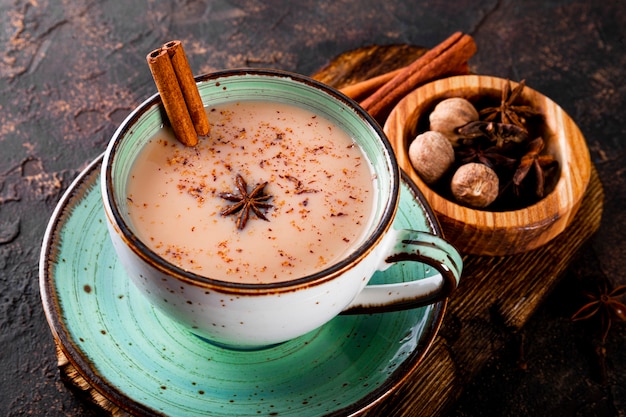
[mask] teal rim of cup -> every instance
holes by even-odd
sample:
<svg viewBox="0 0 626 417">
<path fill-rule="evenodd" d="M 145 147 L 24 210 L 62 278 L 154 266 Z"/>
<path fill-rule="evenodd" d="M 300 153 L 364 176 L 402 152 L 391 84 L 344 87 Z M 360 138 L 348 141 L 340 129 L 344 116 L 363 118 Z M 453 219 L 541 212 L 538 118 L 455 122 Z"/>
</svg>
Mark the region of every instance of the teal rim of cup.
<svg viewBox="0 0 626 417">
<path fill-rule="evenodd" d="M 284 289 L 334 278 L 351 265 L 369 253 L 390 227 L 397 208 L 399 188 L 399 168 L 391 145 L 379 124 L 353 100 L 334 89 L 309 77 L 281 70 L 235 69 L 215 72 L 195 77 L 205 108 L 228 102 L 250 100 L 268 100 L 297 106 L 320 114 L 346 131 L 358 144 L 367 157 L 376 177 L 375 183 L 378 202 L 369 235 L 349 256 L 321 271 L 296 279 L 274 283 L 251 284 L 225 281 L 189 272 L 167 261 L 154 252 L 136 236 L 118 199 L 125 199 L 126 182 L 134 160 L 154 133 L 165 125 L 167 120 L 159 93 L 154 94 L 135 109 L 122 123 L 113 135 L 105 153 L 102 170 L 103 184 L 109 197 L 109 204 L 115 221 L 128 245 L 138 256 L 165 273 L 195 283 L 239 292 L 249 290 Z M 140 140 L 128 141 L 123 139 L 130 135 Z M 376 138 L 373 140 L 359 140 L 359 137 Z M 390 174 L 381 179 L 381 172 Z M 121 159 L 123 164 L 118 166 Z"/>
</svg>

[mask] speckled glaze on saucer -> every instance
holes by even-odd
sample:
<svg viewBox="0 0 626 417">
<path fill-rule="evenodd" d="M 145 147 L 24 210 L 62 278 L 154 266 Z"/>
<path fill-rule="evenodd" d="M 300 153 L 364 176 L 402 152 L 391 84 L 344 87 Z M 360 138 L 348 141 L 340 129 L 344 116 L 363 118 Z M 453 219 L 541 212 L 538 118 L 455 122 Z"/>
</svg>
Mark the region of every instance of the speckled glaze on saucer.
<svg viewBox="0 0 626 417">
<path fill-rule="evenodd" d="M 422 361 L 440 325 L 445 309 L 445 302 L 394 313 L 339 316 L 320 328 L 301 337 L 267 349 L 246 352 L 224 349 L 203 341 L 151 307 L 131 283 L 118 263 L 107 232 L 100 192 L 100 156 L 74 181 L 52 215 L 43 243 L 40 266 L 40 289 L 47 318 L 58 345 L 86 381 L 111 402 L 133 415 L 212 416 L 340 416 L 358 414 L 394 390 Z M 398 212 L 393 227 L 427 231 L 440 235 L 440 230 L 419 192 L 409 180 L 403 178 Z M 375 275 L 372 283 L 404 282 L 430 276 L 437 271 L 401 263 Z"/>
</svg>

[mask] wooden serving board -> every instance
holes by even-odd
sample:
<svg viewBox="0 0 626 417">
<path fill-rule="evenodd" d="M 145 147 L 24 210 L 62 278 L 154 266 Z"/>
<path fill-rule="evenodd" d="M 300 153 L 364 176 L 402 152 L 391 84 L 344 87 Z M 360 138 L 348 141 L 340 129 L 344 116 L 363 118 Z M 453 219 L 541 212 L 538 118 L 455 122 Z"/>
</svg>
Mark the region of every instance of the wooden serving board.
<svg viewBox="0 0 626 417">
<path fill-rule="evenodd" d="M 444 414 L 460 396 L 464 387 L 505 343 L 507 338 L 522 328 L 557 284 L 566 269 L 585 241 L 593 235 L 600 225 L 604 194 L 597 172 L 592 165 L 591 179 L 577 215 L 568 228 L 548 244 L 529 252 L 507 257 L 464 256 L 464 271 L 460 286 L 451 299 L 440 331 L 424 360 L 396 391 L 381 400 L 362 415 L 369 417 L 380 416 L 438 416 Z M 343 87 L 407 65 L 425 52 L 425 48 L 403 45 L 371 46 L 344 53 L 312 76 L 318 80 L 337 88 Z M 92 388 L 80 375 L 59 349 L 57 349 L 58 363 L 64 382 L 82 393 L 107 414 L 117 416 L 127 415 Z"/>
<path fill-rule="evenodd" d="M 367 411 L 364 416 L 438 416 L 444 414 L 460 396 L 464 387 L 505 343 L 506 339 L 522 328 L 557 284 L 578 251 L 600 226 L 604 194 L 596 169 L 592 166 L 591 178 L 579 210 L 572 222 L 565 231 L 546 245 L 522 254 L 497 257 L 464 255 L 464 270 L 460 285 L 450 301 L 440 332 L 425 359 L 399 389 Z M 335 59 L 312 77 L 338 88 L 378 75 L 371 65 L 387 56 L 394 56 L 393 60 L 377 66 L 381 72 L 390 71 L 406 63 L 402 56 L 415 59 L 424 49 L 396 45 L 392 46 L 372 46 L 352 51 Z M 361 68 L 368 68 L 365 74 L 361 75 Z"/>
</svg>

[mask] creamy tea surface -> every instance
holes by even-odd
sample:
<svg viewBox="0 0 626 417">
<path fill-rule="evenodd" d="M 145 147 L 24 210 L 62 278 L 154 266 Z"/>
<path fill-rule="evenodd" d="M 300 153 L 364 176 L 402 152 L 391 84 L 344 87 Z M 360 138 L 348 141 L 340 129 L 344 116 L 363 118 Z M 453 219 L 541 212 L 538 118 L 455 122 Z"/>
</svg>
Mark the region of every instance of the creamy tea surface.
<svg viewBox="0 0 626 417">
<path fill-rule="evenodd" d="M 186 147 L 176 141 L 170 130 L 162 129 L 150 141 L 134 163 L 128 185 L 128 208 L 133 228 L 141 240 L 159 255 L 183 269 L 208 277 L 231 282 L 268 283 L 295 279 L 321 270 L 335 263 L 353 251 L 363 239 L 372 216 L 374 193 L 372 168 L 359 147 L 343 130 L 324 118 L 304 109 L 285 104 L 249 101 L 223 104 L 207 110 L 212 131 L 194 147 Z M 267 184 L 257 195 L 271 195 L 263 203 L 272 207 L 258 207 L 266 222 L 251 210 L 244 228 L 237 228 L 237 213 L 225 215 L 223 211 L 238 202 L 223 198 L 226 192 L 237 197 L 242 193 L 235 184 L 238 174 L 246 183 L 249 194 L 258 185 Z"/>
</svg>

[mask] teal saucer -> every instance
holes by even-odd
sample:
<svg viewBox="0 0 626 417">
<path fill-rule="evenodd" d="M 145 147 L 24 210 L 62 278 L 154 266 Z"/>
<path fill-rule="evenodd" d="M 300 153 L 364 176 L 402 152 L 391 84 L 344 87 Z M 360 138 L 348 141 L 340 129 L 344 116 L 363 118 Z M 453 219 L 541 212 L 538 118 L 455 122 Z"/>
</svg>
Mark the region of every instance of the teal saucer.
<svg viewBox="0 0 626 417">
<path fill-rule="evenodd" d="M 43 243 L 40 266 L 40 288 L 47 319 L 58 345 L 81 376 L 106 399 L 132 415 L 211 416 L 333 416 L 356 415 L 390 393 L 418 367 L 435 337 L 445 310 L 445 302 L 406 311 L 369 315 L 339 316 L 324 326 L 302 337 L 267 349 L 249 352 L 228 350 L 211 344 L 197 337 L 152 308 L 131 283 L 118 263 L 108 236 L 100 192 L 101 156 L 90 164 L 71 185 L 53 213 Z M 409 228 L 441 234 L 435 218 L 414 185 L 404 176 L 401 189 L 400 206 L 394 224 L 398 228 Z M 422 278 L 437 273 L 428 267 L 420 268 L 411 263 L 397 265 L 375 275 L 372 282 L 398 282 Z"/>
</svg>

